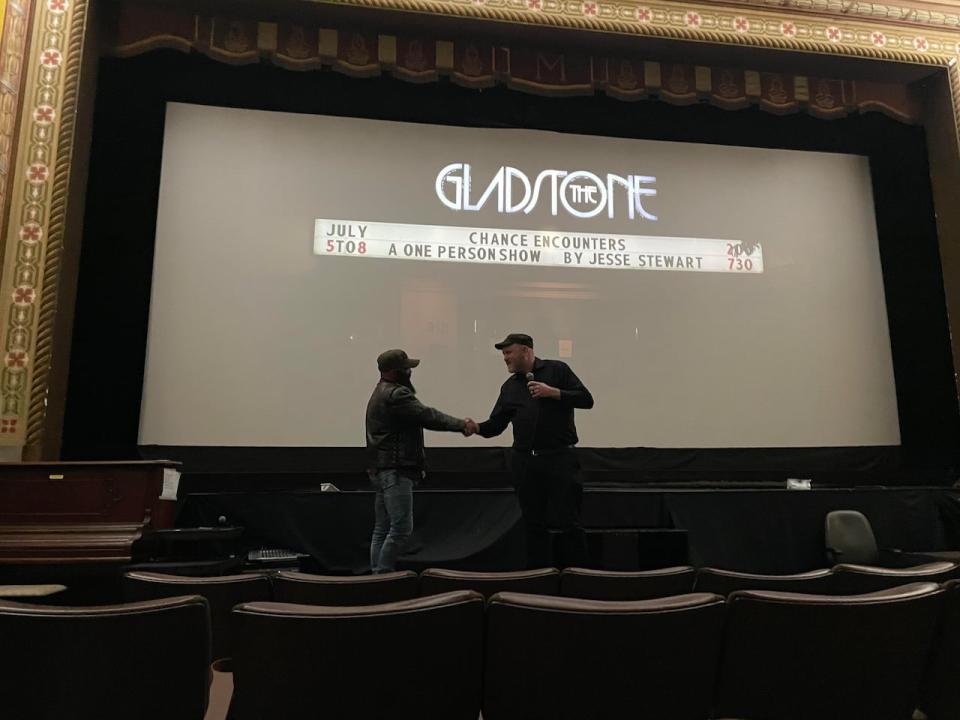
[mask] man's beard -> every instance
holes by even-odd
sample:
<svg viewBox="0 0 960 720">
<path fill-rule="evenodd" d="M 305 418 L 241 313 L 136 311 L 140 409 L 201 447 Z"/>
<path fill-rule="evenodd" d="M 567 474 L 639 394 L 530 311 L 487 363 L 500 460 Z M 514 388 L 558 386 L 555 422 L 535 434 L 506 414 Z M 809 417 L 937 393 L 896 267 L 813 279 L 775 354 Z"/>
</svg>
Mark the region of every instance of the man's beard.
<svg viewBox="0 0 960 720">
<path fill-rule="evenodd" d="M 412 383 L 412 377 L 410 373 L 397 372 L 397 383 L 409 388 L 415 395 L 416 391 Z"/>
</svg>

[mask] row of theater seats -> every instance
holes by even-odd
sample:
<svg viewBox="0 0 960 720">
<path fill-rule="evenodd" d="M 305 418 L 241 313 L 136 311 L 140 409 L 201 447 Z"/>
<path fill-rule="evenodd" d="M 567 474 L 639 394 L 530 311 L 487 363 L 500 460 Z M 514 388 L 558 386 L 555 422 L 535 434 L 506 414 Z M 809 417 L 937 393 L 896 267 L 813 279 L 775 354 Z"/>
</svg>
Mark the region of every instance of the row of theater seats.
<svg viewBox="0 0 960 720">
<path fill-rule="evenodd" d="M 211 609 L 214 658 L 230 657 L 231 609 L 240 602 L 273 600 L 278 602 L 316 605 L 345 606 L 387 603 L 458 590 L 474 590 L 488 597 L 501 591 L 601 600 L 639 600 L 678 595 L 696 591 L 727 595 L 737 590 L 773 590 L 822 594 L 858 594 L 881 590 L 913 582 L 944 582 L 960 576 L 960 565 L 948 562 L 936 562 L 905 569 L 844 565 L 794 575 L 764 575 L 686 566 L 634 572 L 619 572 L 576 568 L 487 573 L 428 568 L 420 575 L 407 571 L 367 576 L 329 576 L 283 571 L 271 575 L 253 574 L 201 578 L 139 572 L 124 575 L 124 596 L 129 602 L 196 593 L 207 598 Z"/>
<path fill-rule="evenodd" d="M 488 599 L 474 590 L 461 590 L 384 604 L 334 607 L 263 601 L 241 603 L 233 608 L 232 706 L 228 717 L 237 720 L 303 720 L 317 718 L 476 720 L 481 710 L 484 720 L 601 720 L 622 718 L 788 720 L 908 720 L 918 707 L 932 720 L 952 720 L 960 714 L 960 580 L 943 584 L 915 583 L 863 595 L 821 595 L 763 591 L 736 591 L 726 599 L 715 593 L 692 593 L 648 600 L 605 601 L 499 591 Z M 6 651 L 0 654 L 0 711 L 9 718 L 201 720 L 206 710 L 210 644 L 208 605 L 203 596 L 191 595 L 110 607 L 60 608 L 0 602 L 0 632 Z"/>
</svg>

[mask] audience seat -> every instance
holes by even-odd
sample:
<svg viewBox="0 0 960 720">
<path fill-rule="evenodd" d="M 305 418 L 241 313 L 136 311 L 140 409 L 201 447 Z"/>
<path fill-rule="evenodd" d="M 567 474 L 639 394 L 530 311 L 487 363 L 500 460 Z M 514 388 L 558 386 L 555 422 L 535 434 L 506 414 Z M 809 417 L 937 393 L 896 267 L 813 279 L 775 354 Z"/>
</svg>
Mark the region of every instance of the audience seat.
<svg viewBox="0 0 960 720">
<path fill-rule="evenodd" d="M 507 591 L 548 595 L 556 595 L 559 590 L 559 571 L 554 568 L 548 568 L 511 572 L 472 572 L 430 568 L 422 573 L 420 579 L 420 595 L 424 596 L 456 590 L 474 590 L 488 597 L 498 592 Z"/>
<path fill-rule="evenodd" d="M 660 718 L 672 720 L 706 720 L 710 710 L 723 627 L 724 603 L 719 595 L 693 594 L 643 601 L 602 601 L 508 593 L 498 593 L 488 600 L 483 720 L 583 720 L 587 718 Z"/>
<path fill-rule="evenodd" d="M 709 592 L 726 595 L 739 590 L 760 590 L 825 594 L 834 593 L 835 579 L 833 571 L 829 569 L 821 569 L 803 573 L 779 575 L 758 574 L 741 572 L 706 567 L 698 569 L 695 586 L 696 592 Z"/>
<path fill-rule="evenodd" d="M 934 583 L 917 583 L 875 593 L 852 596 L 830 596 L 772 592 L 742 591 L 731 594 L 729 601 L 715 717 L 721 718 L 768 718 L 780 720 L 903 720 L 911 718 L 944 599 L 944 590 Z"/>
<path fill-rule="evenodd" d="M 233 661 L 234 698 L 232 708 L 237 720 L 300 720 L 322 718 L 395 718 L 399 720 L 476 720 L 480 709 L 484 599 L 478 592 L 462 591 L 380 605 L 336 607 L 274 603 L 245 603 L 234 610 L 238 632 Z"/>
<path fill-rule="evenodd" d="M 5 649 L 0 655 L 0 716 L 14 720 L 202 720 L 207 707 L 210 640 L 208 605 L 202 596 L 189 596 L 111 606 L 70 607 L 23 604 L 0 600 L 0 635 Z"/>
<path fill-rule="evenodd" d="M 954 580 L 945 584 L 946 595 L 944 608 L 927 671 L 922 684 L 919 707 L 929 720 L 957 720 L 960 716 L 960 634 L 960 581 Z"/>
<path fill-rule="evenodd" d="M 327 576 L 288 571 L 282 571 L 273 577 L 273 599 L 279 602 L 335 606 L 374 604 L 379 604 L 411 599 L 418 596 L 419 579 L 415 572 L 406 571 L 360 576 Z"/>
<path fill-rule="evenodd" d="M 916 582 L 926 582 L 943 583 L 956 577 L 958 566 L 954 563 L 942 561 L 905 568 L 892 568 L 847 564 L 840 564 L 834 567 L 836 578 L 836 592 L 849 595 L 873 592 Z"/>
<path fill-rule="evenodd" d="M 234 606 L 242 602 L 272 599 L 270 580 L 266 575 L 251 574 L 207 577 L 183 576 L 144 572 L 129 572 L 124 575 L 123 588 L 124 598 L 129 601 L 143 600 L 190 594 L 202 595 L 209 602 L 212 634 L 212 659 L 232 656 L 231 639 L 231 611 Z"/>
<path fill-rule="evenodd" d="M 695 574 L 695 570 L 687 565 L 646 571 L 610 571 L 581 568 L 568 568 L 563 570 L 560 577 L 560 595 L 568 597 L 601 600 L 639 600 L 685 594 L 692 591 Z"/>
</svg>

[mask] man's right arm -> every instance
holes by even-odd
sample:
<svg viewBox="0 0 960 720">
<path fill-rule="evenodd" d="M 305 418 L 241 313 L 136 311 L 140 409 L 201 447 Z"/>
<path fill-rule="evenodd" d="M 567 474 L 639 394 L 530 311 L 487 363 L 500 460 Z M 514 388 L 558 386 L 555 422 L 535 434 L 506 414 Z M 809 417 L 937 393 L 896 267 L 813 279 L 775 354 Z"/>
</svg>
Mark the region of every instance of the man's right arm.
<svg viewBox="0 0 960 720">
<path fill-rule="evenodd" d="M 502 390 L 488 420 L 478 424 L 477 433 L 486 438 L 497 436 L 504 432 L 513 417 L 514 411 L 506 406 L 503 397 L 503 392 Z"/>
<path fill-rule="evenodd" d="M 465 421 L 424 405 L 416 397 L 407 387 L 399 386 L 392 393 L 386 405 L 388 411 L 391 416 L 418 424 L 426 429 L 438 431 L 463 431 L 465 427 Z"/>
</svg>

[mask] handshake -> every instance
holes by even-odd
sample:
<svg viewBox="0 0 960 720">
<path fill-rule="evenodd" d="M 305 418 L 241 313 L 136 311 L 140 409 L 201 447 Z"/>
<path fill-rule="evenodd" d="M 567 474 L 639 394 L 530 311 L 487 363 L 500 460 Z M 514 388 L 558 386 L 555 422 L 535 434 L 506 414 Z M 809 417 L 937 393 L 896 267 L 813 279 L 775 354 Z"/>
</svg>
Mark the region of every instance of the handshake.
<svg viewBox="0 0 960 720">
<path fill-rule="evenodd" d="M 479 432 L 479 427 L 477 423 L 471 418 L 468 417 L 464 419 L 465 425 L 464 430 L 463 428 L 462 433 L 465 437 L 469 437 Z"/>
</svg>

